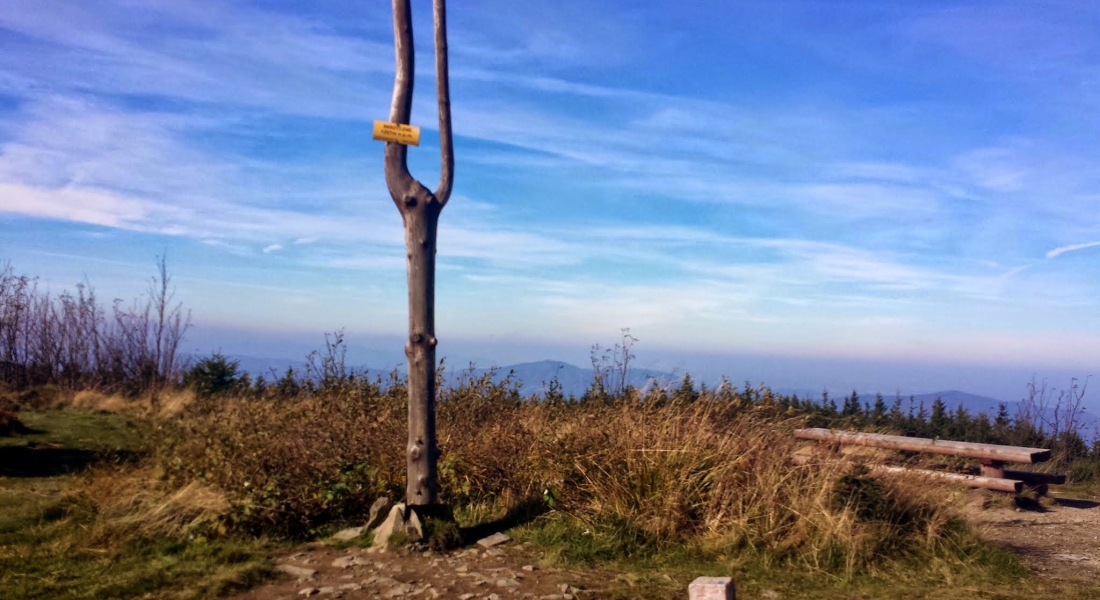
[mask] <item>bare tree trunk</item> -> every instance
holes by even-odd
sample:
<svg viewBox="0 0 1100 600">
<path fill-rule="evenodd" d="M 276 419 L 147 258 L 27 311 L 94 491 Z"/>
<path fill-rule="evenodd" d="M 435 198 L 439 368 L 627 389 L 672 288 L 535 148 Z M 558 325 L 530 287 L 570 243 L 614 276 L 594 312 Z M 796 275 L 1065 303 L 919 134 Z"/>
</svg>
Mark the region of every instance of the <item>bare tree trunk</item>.
<svg viewBox="0 0 1100 600">
<path fill-rule="evenodd" d="M 436 468 L 438 453 L 435 432 L 435 352 L 434 301 L 436 234 L 439 215 L 449 198 L 453 182 L 453 156 L 448 77 L 445 13 L 445 0 L 433 0 L 433 8 L 442 164 L 440 186 L 434 193 L 410 175 L 407 165 L 407 146 L 394 142 L 386 143 L 384 163 L 387 187 L 403 219 L 405 232 L 409 302 L 409 335 L 405 349 L 408 360 L 408 390 L 409 406 L 406 503 L 411 506 L 430 506 L 438 503 Z M 390 122 L 408 125 L 411 110 L 414 73 L 414 52 L 410 0 L 393 0 L 396 61 L 396 72 Z"/>
</svg>

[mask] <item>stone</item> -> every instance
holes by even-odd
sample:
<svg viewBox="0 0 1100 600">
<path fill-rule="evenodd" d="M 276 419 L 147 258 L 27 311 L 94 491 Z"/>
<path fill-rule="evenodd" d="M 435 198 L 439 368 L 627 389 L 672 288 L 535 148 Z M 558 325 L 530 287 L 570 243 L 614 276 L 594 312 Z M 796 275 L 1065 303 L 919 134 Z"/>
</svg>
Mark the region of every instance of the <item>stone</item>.
<svg viewBox="0 0 1100 600">
<path fill-rule="evenodd" d="M 467 593 L 459 595 L 459 600 L 469 600 L 475 597 L 475 594 L 471 593 Z"/>
<path fill-rule="evenodd" d="M 393 598 L 409 594 L 412 590 L 411 586 L 404 584 L 400 584 L 388 590 L 385 594 L 386 597 Z"/>
<path fill-rule="evenodd" d="M 1055 554 L 1054 558 L 1064 561 L 1071 562 L 1077 562 L 1090 560 L 1088 556 L 1073 554 Z"/>
<path fill-rule="evenodd" d="M 364 530 L 373 530 L 383 523 L 393 506 L 392 501 L 387 497 L 379 497 L 372 505 L 369 512 L 369 517 Z"/>
<path fill-rule="evenodd" d="M 358 591 L 362 589 L 362 585 L 355 583 L 347 583 L 339 586 L 339 589 L 345 591 Z"/>
<path fill-rule="evenodd" d="M 495 593 L 491 593 L 488 597 L 488 600 L 501 600 L 501 596 L 500 595 Z"/>
<path fill-rule="evenodd" d="M 563 593 L 565 593 L 569 592 L 570 586 L 567 584 L 563 583 L 558 585 L 558 589 Z"/>
<path fill-rule="evenodd" d="M 319 593 L 324 594 L 332 594 L 336 592 L 337 588 L 333 586 L 324 586 L 319 589 Z"/>
<path fill-rule="evenodd" d="M 372 547 L 380 549 L 385 549 L 389 542 L 390 537 L 404 525 L 405 517 L 405 507 L 404 503 L 400 503 L 392 507 L 388 515 L 382 523 L 374 529 L 374 537 Z"/>
<path fill-rule="evenodd" d="M 311 588 L 305 588 L 299 591 L 298 595 L 306 597 L 312 596 L 320 593 L 320 589 L 309 587 Z"/>
<path fill-rule="evenodd" d="M 332 566 L 337 568 L 346 569 L 351 567 L 357 564 L 357 557 L 353 556 L 343 556 L 339 557 L 332 562 Z"/>
<path fill-rule="evenodd" d="M 289 564 L 280 564 L 276 566 L 276 570 L 292 576 L 303 578 L 311 578 L 316 572 L 316 570 Z"/>
<path fill-rule="evenodd" d="M 533 565 L 525 565 L 520 568 L 525 571 L 532 572 L 536 570 L 536 567 Z"/>
<path fill-rule="evenodd" d="M 697 577 L 689 586 L 689 600 L 735 600 L 735 592 L 734 585 L 731 579 L 727 577 Z"/>
<path fill-rule="evenodd" d="M 487 537 L 477 541 L 477 545 L 481 546 L 485 548 L 490 548 L 507 542 L 511 540 L 510 536 L 503 533 L 497 532 Z"/>
<path fill-rule="evenodd" d="M 778 600 L 781 598 L 781 594 L 774 590 L 769 589 L 761 590 L 761 597 L 767 600 Z"/>
<path fill-rule="evenodd" d="M 360 536 L 365 529 L 364 527 L 353 527 L 351 528 L 344 529 L 331 536 L 336 540 L 345 542 L 350 541 Z"/>
<path fill-rule="evenodd" d="M 515 587 L 519 587 L 520 583 L 516 580 L 511 578 L 500 578 L 495 581 L 495 585 L 498 587 L 505 587 L 510 588 Z"/>
</svg>

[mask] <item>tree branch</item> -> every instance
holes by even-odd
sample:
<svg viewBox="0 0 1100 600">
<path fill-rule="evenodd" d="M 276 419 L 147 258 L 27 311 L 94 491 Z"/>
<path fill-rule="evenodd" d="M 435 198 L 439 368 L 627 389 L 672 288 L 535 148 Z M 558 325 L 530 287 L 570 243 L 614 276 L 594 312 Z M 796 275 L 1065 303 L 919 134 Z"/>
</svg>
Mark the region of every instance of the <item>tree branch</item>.
<svg viewBox="0 0 1100 600">
<path fill-rule="evenodd" d="M 415 66 L 410 0 L 393 0 L 394 29 L 396 62 L 394 90 L 389 119 L 391 123 L 408 124 L 411 112 Z M 384 170 L 386 182 L 391 195 L 399 210 L 404 214 L 403 202 L 405 198 L 415 193 L 417 187 L 422 187 L 410 174 L 407 165 L 407 146 L 394 142 L 387 142 L 384 151 Z"/>
<path fill-rule="evenodd" d="M 439 120 L 439 131 L 441 150 L 441 169 L 440 184 L 434 194 L 442 207 L 449 199 L 453 185 L 453 170 L 454 164 L 451 113 L 449 89 L 448 50 L 447 44 L 445 0 L 433 0 L 433 20 L 435 40 L 436 74 Z"/>
</svg>

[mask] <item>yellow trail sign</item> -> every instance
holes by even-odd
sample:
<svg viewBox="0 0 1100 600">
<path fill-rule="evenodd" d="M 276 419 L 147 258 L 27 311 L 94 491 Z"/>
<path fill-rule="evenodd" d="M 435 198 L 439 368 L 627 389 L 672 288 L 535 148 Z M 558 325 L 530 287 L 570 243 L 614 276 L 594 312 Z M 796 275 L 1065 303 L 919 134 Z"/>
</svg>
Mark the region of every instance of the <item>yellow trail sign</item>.
<svg viewBox="0 0 1100 600">
<path fill-rule="evenodd" d="M 411 145 L 418 146 L 420 137 L 420 127 L 382 121 L 374 121 L 373 130 L 373 139 L 382 141 L 395 142 L 407 145 Z"/>
</svg>

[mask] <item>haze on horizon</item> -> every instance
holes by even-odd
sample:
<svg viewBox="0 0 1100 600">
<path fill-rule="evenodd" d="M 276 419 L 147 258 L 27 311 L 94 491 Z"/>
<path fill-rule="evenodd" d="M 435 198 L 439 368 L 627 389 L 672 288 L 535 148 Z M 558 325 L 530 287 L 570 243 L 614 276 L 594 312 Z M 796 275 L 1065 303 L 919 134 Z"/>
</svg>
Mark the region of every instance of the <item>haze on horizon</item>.
<svg viewBox="0 0 1100 600">
<path fill-rule="evenodd" d="M 590 344 L 613 344 L 622 326 L 639 336 L 643 366 L 734 371 L 755 365 L 751 380 L 837 378 L 863 390 L 925 385 L 918 393 L 974 382 L 967 390 L 1016 399 L 992 388 L 1022 388 L 1030 372 L 1063 385 L 1100 365 L 1100 143 L 1100 5 L 1075 2 L 784 2 L 528 2 L 488 1 L 451 6 L 449 18 L 456 157 L 455 193 L 441 219 L 437 297 L 439 352 L 498 364 L 552 357 L 583 365 Z M 194 312 L 193 346 L 200 351 L 232 346 L 249 335 L 284 355 L 300 340 L 345 327 L 360 345 L 399 337 L 405 329 L 404 251 L 400 218 L 382 183 L 382 144 L 370 140 L 371 123 L 388 113 L 394 65 L 389 3 L 340 1 L 307 7 L 291 1 L 8 0 L 0 14 L 0 257 L 55 291 L 88 278 L 103 298 L 141 295 L 157 254 L 167 252 L 179 299 Z M 432 182 L 438 170 L 427 4 L 415 16 L 420 56 L 413 121 L 425 130 L 420 147 L 409 150 L 413 174 Z"/>
</svg>

